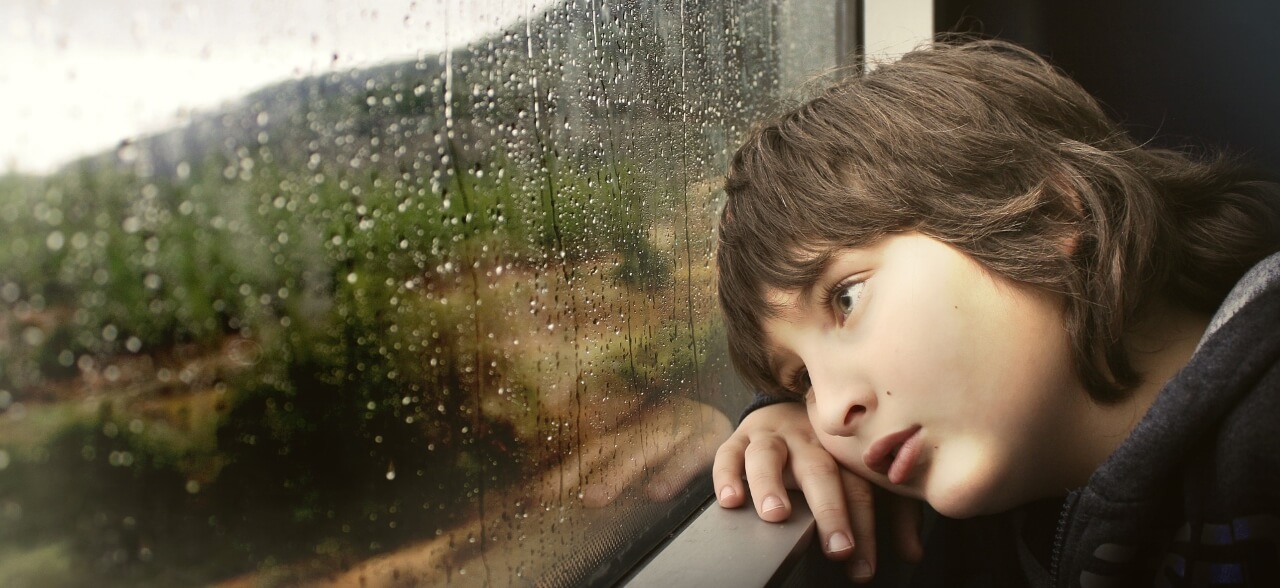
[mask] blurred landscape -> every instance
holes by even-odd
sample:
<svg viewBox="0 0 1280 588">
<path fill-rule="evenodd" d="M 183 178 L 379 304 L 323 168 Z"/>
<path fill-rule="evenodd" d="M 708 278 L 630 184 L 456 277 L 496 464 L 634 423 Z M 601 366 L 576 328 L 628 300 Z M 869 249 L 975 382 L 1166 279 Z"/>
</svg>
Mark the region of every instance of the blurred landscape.
<svg viewBox="0 0 1280 588">
<path fill-rule="evenodd" d="M 362 562 L 383 562 L 386 583 L 530 584 L 637 501 L 617 484 L 618 447 L 643 447 L 646 475 L 688 438 L 712 447 L 742 402 L 741 391 L 721 388 L 727 367 L 711 287 L 719 175 L 736 137 L 778 91 L 770 7 L 696 6 L 681 14 L 663 3 L 617 2 L 602 10 L 550 9 L 525 26 L 438 56 L 281 82 L 166 133 L 124 140 L 111 152 L 79 160 L 48 176 L 0 176 L 0 583 L 7 585 L 283 585 L 324 581 L 358 583 Z M 483 580 L 463 575 L 477 554 L 488 554 Z"/>
</svg>

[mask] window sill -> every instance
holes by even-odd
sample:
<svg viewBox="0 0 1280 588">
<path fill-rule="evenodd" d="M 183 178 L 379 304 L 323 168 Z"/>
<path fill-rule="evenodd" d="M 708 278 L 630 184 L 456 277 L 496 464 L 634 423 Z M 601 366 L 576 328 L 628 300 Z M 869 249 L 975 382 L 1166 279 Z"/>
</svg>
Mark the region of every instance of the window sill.
<svg viewBox="0 0 1280 588">
<path fill-rule="evenodd" d="M 815 524 L 813 516 L 801 494 L 793 491 L 790 495 L 792 514 L 784 523 L 768 523 L 759 519 L 749 500 L 743 507 L 732 509 L 722 508 L 710 498 L 688 525 L 679 531 L 655 556 L 621 584 L 630 588 L 671 588 L 679 586 L 729 586 L 744 587 L 781 585 L 813 541 Z"/>
</svg>

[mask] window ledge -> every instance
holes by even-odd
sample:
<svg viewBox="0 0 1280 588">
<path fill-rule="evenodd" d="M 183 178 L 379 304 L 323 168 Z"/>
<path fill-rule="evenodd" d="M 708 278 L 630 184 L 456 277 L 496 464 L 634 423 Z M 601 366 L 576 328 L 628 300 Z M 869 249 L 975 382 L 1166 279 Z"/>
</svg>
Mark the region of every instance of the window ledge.
<svg viewBox="0 0 1280 588">
<path fill-rule="evenodd" d="M 746 587 L 776 585 L 783 581 L 794 564 L 800 560 L 813 538 L 815 524 L 813 516 L 801 494 L 793 491 L 789 494 L 793 513 L 784 523 L 767 523 L 758 517 L 748 498 L 744 506 L 734 509 L 721 508 L 713 499 L 709 500 L 686 527 L 682 529 L 645 565 L 621 584 L 631 588 L 671 588 L 681 586 L 727 586 Z"/>
</svg>

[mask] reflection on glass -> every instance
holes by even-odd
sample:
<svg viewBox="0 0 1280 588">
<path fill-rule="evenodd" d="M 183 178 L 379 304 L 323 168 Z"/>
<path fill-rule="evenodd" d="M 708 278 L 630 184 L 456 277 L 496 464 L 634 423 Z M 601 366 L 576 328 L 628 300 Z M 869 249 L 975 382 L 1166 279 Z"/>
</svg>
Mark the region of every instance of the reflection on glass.
<svg viewBox="0 0 1280 588">
<path fill-rule="evenodd" d="M 37 84 L 0 76 L 0 94 L 22 98 L 8 115 L 22 149 L 9 150 L 0 186 L 0 577 L 2 585 L 387 585 L 565 585 L 615 580 L 628 564 L 613 558 L 663 532 L 709 493 L 696 483 L 744 397 L 729 384 L 710 287 L 719 172 L 740 131 L 779 94 L 780 37 L 805 29 L 776 5 L 698 2 L 454 2 L 388 12 L 384 3 L 347 2 L 322 14 L 284 14 L 269 2 L 137 4 L 119 38 L 103 36 L 101 22 L 75 15 L 96 3 L 21 3 L 0 9 L 13 31 L 4 60 L 26 60 L 56 73 Z M 290 39 L 302 39 L 298 64 L 253 92 L 203 103 L 189 96 L 138 116 L 136 107 L 193 71 L 211 77 L 242 56 L 288 54 Z M 143 123 L 94 148 L 98 126 L 117 124 L 115 91 L 80 92 L 71 106 L 57 84 L 106 69 L 138 97 L 122 108 Z M 243 61 L 249 78 L 271 69 L 265 59 Z M 829 38 L 817 21 L 804 39 Z M 447 21 L 490 23 L 473 31 Z M 65 130 L 67 118 L 84 126 L 84 134 Z M 179 108 L 178 122 L 154 124 Z"/>
</svg>

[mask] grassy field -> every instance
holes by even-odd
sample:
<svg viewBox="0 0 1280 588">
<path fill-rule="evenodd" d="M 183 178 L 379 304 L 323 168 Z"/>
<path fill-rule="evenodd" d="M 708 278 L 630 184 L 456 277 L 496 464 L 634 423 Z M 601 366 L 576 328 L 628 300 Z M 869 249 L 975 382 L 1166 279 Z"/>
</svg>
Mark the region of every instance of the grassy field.
<svg viewBox="0 0 1280 588">
<path fill-rule="evenodd" d="M 694 215 L 660 203 L 672 183 L 623 165 L 531 177 L 509 162 L 494 173 L 456 170 L 443 182 L 366 173 L 335 176 L 283 170 L 258 157 L 249 175 L 245 163 L 211 160 L 171 178 L 85 164 L 47 178 L 6 177 L 0 185 L 0 230 L 8 245 L 0 250 L 0 409 L 0 577 L 32 585 L 71 584 L 100 573 L 113 584 L 197 584 L 273 568 L 285 582 L 344 569 L 364 559 L 478 521 L 474 506 L 518 480 L 543 476 L 622 423 L 669 400 L 718 395 L 715 323 L 710 302 L 710 267 L 703 254 L 710 214 Z M 713 189 L 692 184 L 674 187 L 700 211 L 709 210 Z M 539 499 L 564 501 L 556 491 Z"/>
<path fill-rule="evenodd" d="M 43 177 L 0 176 L 0 585 L 290 585 L 299 583 L 530 584 L 562 560 L 581 557 L 589 541 L 673 493 L 701 467 L 743 400 L 720 385 L 727 368 L 710 284 L 719 177 L 736 139 L 778 93 L 777 7 L 769 3 L 646 3 L 558 4 L 491 39 L 412 61 L 291 80 L 257 91 L 219 112 L 194 113 L 185 127 L 126 141 Z"/>
</svg>

